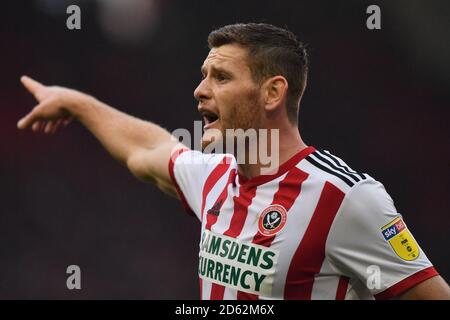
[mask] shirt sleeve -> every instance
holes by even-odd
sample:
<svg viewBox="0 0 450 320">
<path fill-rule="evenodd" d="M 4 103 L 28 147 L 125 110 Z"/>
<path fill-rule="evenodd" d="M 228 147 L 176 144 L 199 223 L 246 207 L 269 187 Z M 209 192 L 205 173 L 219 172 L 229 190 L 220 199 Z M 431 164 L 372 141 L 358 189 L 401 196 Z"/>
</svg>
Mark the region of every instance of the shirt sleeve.
<svg viewBox="0 0 450 320">
<path fill-rule="evenodd" d="M 438 274 L 425 254 L 419 246 L 394 205 L 393 201 L 382 184 L 370 178 L 356 185 L 348 192 L 334 221 L 327 239 L 326 252 L 328 258 L 335 269 L 342 274 L 351 278 L 356 278 L 366 285 L 369 290 L 376 299 L 388 299 L 399 295 L 421 282 Z"/>
<path fill-rule="evenodd" d="M 181 201 L 184 207 L 189 214 L 195 216 L 201 221 L 202 217 L 201 207 L 202 205 L 202 193 L 205 182 L 207 178 L 218 165 L 226 162 L 225 159 L 230 160 L 225 154 L 205 154 L 201 152 L 192 150 L 186 148 L 182 148 L 173 153 L 169 161 L 169 173 Z"/>
</svg>

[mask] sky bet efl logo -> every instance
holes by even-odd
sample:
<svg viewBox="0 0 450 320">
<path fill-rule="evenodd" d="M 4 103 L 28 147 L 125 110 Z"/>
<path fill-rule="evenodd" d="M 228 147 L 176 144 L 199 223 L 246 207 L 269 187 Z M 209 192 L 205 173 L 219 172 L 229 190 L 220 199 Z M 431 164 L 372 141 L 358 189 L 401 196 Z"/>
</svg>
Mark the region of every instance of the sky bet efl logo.
<svg viewBox="0 0 450 320">
<path fill-rule="evenodd" d="M 384 239 L 389 242 L 391 246 L 397 255 L 401 258 L 409 261 L 417 259 L 419 255 L 419 248 L 415 240 L 400 217 L 398 217 L 385 226 L 381 228 Z"/>
</svg>

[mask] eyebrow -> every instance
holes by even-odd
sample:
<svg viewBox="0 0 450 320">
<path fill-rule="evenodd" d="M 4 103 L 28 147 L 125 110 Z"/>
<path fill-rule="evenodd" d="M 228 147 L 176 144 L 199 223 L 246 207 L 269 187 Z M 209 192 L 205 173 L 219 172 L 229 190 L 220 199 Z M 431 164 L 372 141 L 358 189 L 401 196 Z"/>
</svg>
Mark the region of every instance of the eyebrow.
<svg viewBox="0 0 450 320">
<path fill-rule="evenodd" d="M 211 72 L 217 72 L 215 73 L 220 72 L 224 73 L 228 75 L 229 75 L 233 74 L 231 72 L 224 69 L 220 67 L 212 66 L 211 67 Z M 203 65 L 200 70 L 202 74 L 206 74 L 206 67 Z"/>
</svg>

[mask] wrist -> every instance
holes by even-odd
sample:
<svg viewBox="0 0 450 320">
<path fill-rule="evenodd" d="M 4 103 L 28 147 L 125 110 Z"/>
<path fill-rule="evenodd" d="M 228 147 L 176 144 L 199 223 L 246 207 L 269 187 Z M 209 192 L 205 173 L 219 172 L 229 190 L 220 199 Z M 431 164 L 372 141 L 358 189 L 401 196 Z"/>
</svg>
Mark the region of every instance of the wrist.
<svg viewBox="0 0 450 320">
<path fill-rule="evenodd" d="M 95 98 L 89 95 L 75 90 L 71 90 L 70 97 L 65 105 L 68 112 L 74 117 L 79 120 L 81 120 L 87 112 L 94 108 L 96 100 Z"/>
</svg>

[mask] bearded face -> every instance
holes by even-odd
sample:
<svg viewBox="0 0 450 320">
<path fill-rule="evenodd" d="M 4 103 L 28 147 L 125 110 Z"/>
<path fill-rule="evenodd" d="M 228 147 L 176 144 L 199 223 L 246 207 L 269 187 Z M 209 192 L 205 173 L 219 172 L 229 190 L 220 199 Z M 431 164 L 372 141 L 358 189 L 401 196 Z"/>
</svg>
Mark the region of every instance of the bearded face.
<svg viewBox="0 0 450 320">
<path fill-rule="evenodd" d="M 220 47 L 211 49 L 202 67 L 202 72 L 203 78 L 201 82 L 194 92 L 194 96 L 199 102 L 198 108 L 203 117 L 204 125 L 204 133 L 202 139 L 202 147 L 211 149 L 211 143 L 218 147 L 220 144 L 225 151 L 225 145 L 226 129 L 241 129 L 246 130 L 250 128 L 258 129 L 263 127 L 264 121 L 264 115 L 260 87 L 253 79 L 249 68 L 246 62 L 247 56 L 247 50 L 239 45 L 233 44 L 228 44 Z"/>
</svg>

